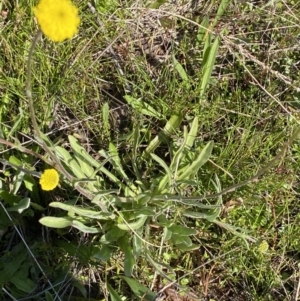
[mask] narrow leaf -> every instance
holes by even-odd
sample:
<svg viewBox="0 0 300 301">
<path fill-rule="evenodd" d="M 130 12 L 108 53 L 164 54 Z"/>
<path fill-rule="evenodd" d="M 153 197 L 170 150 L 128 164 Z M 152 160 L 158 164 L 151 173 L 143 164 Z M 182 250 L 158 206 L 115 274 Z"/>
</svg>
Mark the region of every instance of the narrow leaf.
<svg viewBox="0 0 300 301">
<path fill-rule="evenodd" d="M 179 235 L 180 236 L 187 236 L 194 235 L 198 232 L 194 229 L 193 229 L 180 225 L 172 225 L 169 229 L 175 234 Z"/>
<path fill-rule="evenodd" d="M 131 276 L 132 274 L 133 268 L 135 264 L 135 259 L 133 253 L 132 246 L 129 244 L 129 240 L 128 236 L 122 236 L 118 241 L 119 246 L 124 253 L 125 254 L 124 265 L 124 272 L 126 276 Z"/>
<path fill-rule="evenodd" d="M 26 197 L 27 198 L 24 198 L 18 203 L 19 204 L 12 207 L 7 208 L 7 211 L 16 211 L 20 213 L 21 213 L 28 208 L 29 208 L 30 204 L 30 198 Z"/>
<path fill-rule="evenodd" d="M 203 70 L 202 79 L 200 87 L 200 93 L 199 97 L 200 101 L 200 105 L 204 103 L 205 101 L 203 97 L 206 91 L 206 89 L 210 81 L 211 76 L 212 72 L 214 66 L 217 53 L 219 46 L 219 38 L 217 37 L 214 42 L 213 45 L 206 50 L 205 54 L 203 59 L 205 63 Z"/>
<path fill-rule="evenodd" d="M 185 180 L 191 178 L 189 177 L 197 173 L 201 166 L 203 166 L 208 160 L 211 154 L 213 147 L 213 142 L 211 141 L 206 145 L 200 153 L 198 157 L 192 162 L 190 166 L 186 167 L 183 172 L 179 175 L 178 180 Z"/>
<path fill-rule="evenodd" d="M 157 118 L 158 119 L 162 119 L 164 118 L 163 114 L 160 113 L 156 110 L 150 105 L 144 101 L 140 99 L 137 99 L 131 96 L 127 95 L 125 95 L 125 99 L 131 107 L 144 115 Z"/>
<path fill-rule="evenodd" d="M 182 66 L 177 60 L 174 55 L 174 53 L 172 56 L 174 68 L 177 70 L 180 76 L 183 81 L 189 82 L 189 78 L 188 78 L 187 74 Z"/>
<path fill-rule="evenodd" d="M 106 284 L 106 286 L 108 291 L 109 291 L 111 299 L 111 301 L 123 301 L 121 297 L 118 294 L 110 285 L 107 281 Z"/>
<path fill-rule="evenodd" d="M 120 276 L 118 277 L 126 281 L 129 286 L 134 294 L 139 298 L 142 300 L 149 301 L 154 301 L 156 298 L 156 294 L 153 292 L 148 288 L 143 285 L 136 280 L 135 279 L 124 276 Z"/>
<path fill-rule="evenodd" d="M 88 162 L 89 162 L 89 157 L 91 157 L 87 152 L 79 143 L 79 142 L 74 136 L 70 135 L 69 134 L 68 138 L 73 151 L 75 157 L 80 166 L 82 171 L 85 175 L 85 177 L 93 177 L 94 173 L 94 170 Z"/>
<path fill-rule="evenodd" d="M 84 233 L 91 233 L 93 234 L 101 232 L 101 229 L 99 228 L 89 227 L 85 225 L 79 221 L 75 220 L 72 221 L 72 226 L 77 229 Z"/>
<path fill-rule="evenodd" d="M 182 121 L 183 117 L 184 116 L 181 113 L 172 115 L 170 119 L 166 124 L 163 130 L 159 132 L 157 136 L 151 141 L 145 150 L 142 157 L 146 157 L 150 155 L 150 153 L 153 153 L 156 148 L 163 142 L 166 142 L 171 134 L 178 128 Z"/>
<path fill-rule="evenodd" d="M 69 217 L 54 217 L 46 216 L 48 217 L 43 217 L 38 221 L 43 225 L 52 228 L 65 228 L 71 226 L 72 224 L 73 219 Z"/>
<path fill-rule="evenodd" d="M 88 217 L 94 219 L 100 219 L 105 220 L 114 219 L 115 217 L 115 215 L 113 213 L 103 212 L 80 208 L 81 207 L 69 205 L 64 203 L 57 202 L 53 202 L 48 205 L 55 208 L 60 208 L 60 209 L 72 212 L 80 216 Z"/>
<path fill-rule="evenodd" d="M 123 223 L 121 224 L 117 224 L 118 228 L 122 229 L 120 230 L 125 230 L 127 231 L 132 230 L 136 230 L 142 227 L 147 219 L 147 216 L 140 217 L 137 221 L 128 223 L 127 224 Z"/>
<path fill-rule="evenodd" d="M 172 175 L 171 171 L 167 165 L 160 157 L 155 154 L 152 153 L 150 154 L 152 158 L 153 159 L 164 169 L 166 174 L 165 175 L 160 182 L 158 186 L 157 191 L 159 192 L 163 191 L 167 183 L 169 184 L 169 187 L 171 187 L 172 183 Z"/>
</svg>

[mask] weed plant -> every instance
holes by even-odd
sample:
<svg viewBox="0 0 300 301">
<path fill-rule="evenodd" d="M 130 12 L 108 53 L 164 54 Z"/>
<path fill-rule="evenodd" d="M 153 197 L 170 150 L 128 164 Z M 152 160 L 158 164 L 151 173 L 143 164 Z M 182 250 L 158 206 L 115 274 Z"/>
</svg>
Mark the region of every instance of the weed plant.
<svg viewBox="0 0 300 301">
<path fill-rule="evenodd" d="M 294 1 L 233 1 L 225 0 L 169 2 L 76 1 L 62 0 L 22 1 L 0 1 L 0 96 L 0 145 L 1 150 L 0 207 L 0 300 L 219 300 L 298 300 L 300 292 L 299 263 L 299 207 L 298 202 L 299 146 L 299 33 L 300 5 Z"/>
</svg>

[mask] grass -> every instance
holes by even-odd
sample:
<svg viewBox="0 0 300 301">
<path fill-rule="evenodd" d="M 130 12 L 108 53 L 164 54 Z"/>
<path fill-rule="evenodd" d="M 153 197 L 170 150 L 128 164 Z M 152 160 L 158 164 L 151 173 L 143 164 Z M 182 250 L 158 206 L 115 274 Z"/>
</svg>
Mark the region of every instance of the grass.
<svg viewBox="0 0 300 301">
<path fill-rule="evenodd" d="M 299 154 L 298 139 L 288 140 L 299 127 L 299 33 L 300 5 L 294 1 L 211 1 L 197 4 L 184 12 L 185 7 L 153 2 L 151 11 L 133 0 L 125 3 L 115 0 L 102 2 L 74 1 L 79 8 L 82 21 L 79 33 L 74 39 L 55 44 L 44 36 L 35 49 L 32 68 L 34 108 L 40 130 L 49 138 L 40 141 L 34 136 L 31 118 L 25 93 L 27 56 L 33 38 L 38 28 L 32 12 L 35 1 L 0 2 L 0 35 L 0 92 L 1 96 L 0 113 L 1 146 L 0 267 L 1 300 L 153 300 L 157 297 L 163 300 L 298 300 L 300 291 L 299 268 L 299 209 L 298 194 Z M 61 171 L 60 186 L 50 192 L 43 191 L 38 182 L 39 173 L 52 166 L 57 159 L 71 178 Z M 245 185 L 226 192 L 226 188 L 244 181 Z M 219 192 L 225 192 L 213 199 L 208 196 Z M 262 174 L 254 180 L 248 180 L 262 170 Z M 49 152 L 55 153 L 55 161 Z M 275 158 L 272 166 L 267 165 Z M 163 25 L 155 27 L 158 21 Z"/>
</svg>

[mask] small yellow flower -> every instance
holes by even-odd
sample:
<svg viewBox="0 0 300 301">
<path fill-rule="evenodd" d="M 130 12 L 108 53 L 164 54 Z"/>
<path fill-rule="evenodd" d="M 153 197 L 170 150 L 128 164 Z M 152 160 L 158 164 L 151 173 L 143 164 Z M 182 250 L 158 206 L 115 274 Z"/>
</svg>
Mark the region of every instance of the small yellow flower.
<svg viewBox="0 0 300 301">
<path fill-rule="evenodd" d="M 259 244 L 258 249 L 260 253 L 266 253 L 268 251 L 269 247 L 268 243 L 266 243 L 268 242 L 264 240 Z"/>
<path fill-rule="evenodd" d="M 39 182 L 43 190 L 48 191 L 52 190 L 58 185 L 59 181 L 59 176 L 58 172 L 54 169 L 46 169 L 42 174 Z"/>
<path fill-rule="evenodd" d="M 80 19 L 78 15 L 78 11 L 77 7 L 72 4 L 71 0 L 40 0 L 39 4 L 35 7 L 33 9 L 35 15 L 43 33 L 54 42 L 61 42 L 65 40 L 73 37 L 78 31 L 78 27 L 80 23 Z"/>
</svg>

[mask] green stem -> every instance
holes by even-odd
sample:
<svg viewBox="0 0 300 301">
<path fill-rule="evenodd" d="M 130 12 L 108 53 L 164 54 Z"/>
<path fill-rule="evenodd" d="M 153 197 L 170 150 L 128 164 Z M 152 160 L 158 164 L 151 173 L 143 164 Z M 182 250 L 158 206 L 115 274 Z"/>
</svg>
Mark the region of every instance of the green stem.
<svg viewBox="0 0 300 301">
<path fill-rule="evenodd" d="M 27 63 L 26 76 L 27 74 L 26 87 L 26 95 L 28 99 L 28 103 L 30 115 L 34 129 L 34 133 L 35 137 L 40 145 L 44 150 L 50 157 L 53 162 L 54 167 L 58 169 L 71 183 L 75 183 L 75 178 L 68 173 L 60 161 L 48 146 L 42 137 L 42 134 L 38 126 L 34 109 L 32 94 L 32 90 L 31 77 L 32 73 L 31 71 L 32 63 L 32 59 L 35 48 L 42 35 L 41 29 L 39 30 L 34 38 L 34 39 L 30 48 Z M 90 200 L 93 200 L 94 195 L 85 190 L 81 187 L 79 185 L 75 185 L 76 190 Z M 101 208 L 104 212 L 106 209 L 102 203 Z"/>
</svg>

